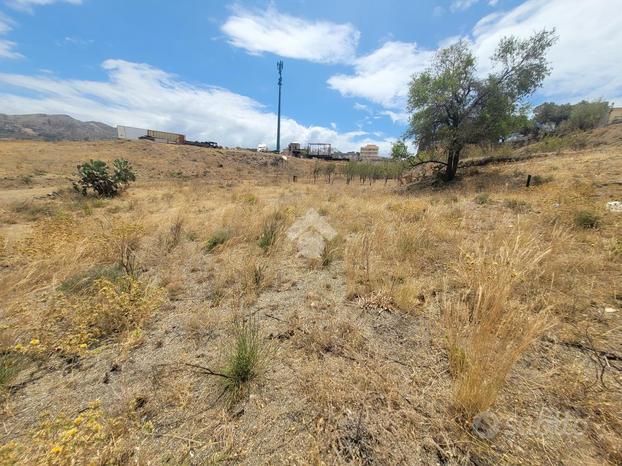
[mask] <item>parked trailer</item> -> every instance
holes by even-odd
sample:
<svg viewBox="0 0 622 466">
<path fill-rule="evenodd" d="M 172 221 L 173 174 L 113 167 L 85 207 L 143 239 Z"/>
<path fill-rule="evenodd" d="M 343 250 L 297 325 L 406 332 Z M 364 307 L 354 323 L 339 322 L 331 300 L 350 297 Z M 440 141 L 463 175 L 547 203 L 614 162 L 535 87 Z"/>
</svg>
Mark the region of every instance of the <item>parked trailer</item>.
<svg viewBox="0 0 622 466">
<path fill-rule="evenodd" d="M 126 126 L 122 126 L 118 125 L 117 128 L 117 135 L 118 139 L 137 140 L 143 138 L 147 135 L 149 130 L 145 129 Z"/>
<path fill-rule="evenodd" d="M 185 144 L 185 135 L 175 133 L 171 133 L 162 131 L 148 130 L 148 136 L 153 138 L 155 142 L 159 142 L 173 144 Z"/>
</svg>

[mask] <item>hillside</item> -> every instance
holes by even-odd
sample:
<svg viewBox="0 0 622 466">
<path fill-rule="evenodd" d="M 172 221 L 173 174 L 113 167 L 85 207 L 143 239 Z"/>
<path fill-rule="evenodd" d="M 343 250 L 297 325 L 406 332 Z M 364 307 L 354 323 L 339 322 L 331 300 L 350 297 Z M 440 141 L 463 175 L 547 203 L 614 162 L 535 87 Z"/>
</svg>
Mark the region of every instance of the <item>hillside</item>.
<svg viewBox="0 0 622 466">
<path fill-rule="evenodd" d="M 71 141 L 100 140 L 116 139 L 116 129 L 103 123 L 91 121 L 83 122 L 66 115 L 47 115 L 43 114 L 23 115 L 10 115 L 0 114 L 0 139 L 40 140 L 51 141 L 67 140 Z"/>
<path fill-rule="evenodd" d="M 512 162 L 464 168 L 453 185 L 346 182 L 340 173 L 331 184 L 312 177 L 313 162 L 257 153 L 121 141 L 81 142 L 0 141 L 0 417 L 0 464 L 399 464 L 622 464 L 622 214 L 606 209 L 607 201 L 622 200 L 622 157 L 614 135 L 607 132 L 606 142 Z M 139 175 L 136 183 L 115 199 L 83 198 L 70 191 L 68 179 L 79 162 L 97 157 L 108 161 L 120 156 L 130 160 Z M 315 246 L 320 234 L 320 256 L 310 259 L 300 254 Z M 525 188 L 526 175 L 532 175 L 532 186 Z"/>
</svg>

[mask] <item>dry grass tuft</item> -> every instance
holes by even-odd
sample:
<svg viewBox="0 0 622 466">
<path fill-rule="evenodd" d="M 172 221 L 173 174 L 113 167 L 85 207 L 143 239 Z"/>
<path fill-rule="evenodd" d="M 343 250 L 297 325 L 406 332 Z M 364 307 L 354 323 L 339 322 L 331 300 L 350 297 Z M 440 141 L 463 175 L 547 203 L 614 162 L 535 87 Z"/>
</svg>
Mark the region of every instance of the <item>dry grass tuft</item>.
<svg viewBox="0 0 622 466">
<path fill-rule="evenodd" d="M 447 333 L 447 345 L 450 368 L 455 381 L 454 402 L 460 411 L 470 418 L 491 407 L 514 365 L 528 347 L 547 326 L 546 309 L 541 308 L 541 302 L 522 302 L 516 294 L 518 286 L 538 275 L 538 268 L 542 260 L 550 251 L 542 249 L 533 238 L 524 238 L 517 234 L 514 241 L 499 245 L 497 251 L 494 244 L 481 245 L 473 254 L 463 253 L 458 266 L 459 278 L 466 287 L 456 298 L 447 298 L 443 304 L 443 319 Z"/>
</svg>

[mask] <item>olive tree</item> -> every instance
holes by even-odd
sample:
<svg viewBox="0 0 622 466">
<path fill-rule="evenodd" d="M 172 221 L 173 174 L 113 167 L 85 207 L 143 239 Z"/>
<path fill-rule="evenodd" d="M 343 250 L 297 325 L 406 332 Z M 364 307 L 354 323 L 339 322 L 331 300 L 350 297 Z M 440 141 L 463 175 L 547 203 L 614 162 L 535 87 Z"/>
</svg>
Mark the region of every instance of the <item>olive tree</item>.
<svg viewBox="0 0 622 466">
<path fill-rule="evenodd" d="M 415 139 L 420 153 L 441 152 L 446 156 L 442 159 L 437 157 L 423 159 L 414 163 L 435 163 L 445 166 L 444 179 L 448 182 L 455 177 L 461 154 L 467 143 L 496 142 L 510 131 L 525 99 L 533 93 L 551 72 L 545 54 L 557 39 L 554 31 L 543 30 L 526 39 L 507 37 L 501 39 L 492 58 L 492 71 L 486 76 L 480 76 L 477 71 L 475 57 L 467 42 L 463 40 L 437 52 L 430 67 L 425 71 L 412 77 L 409 90 L 408 110 L 411 114 L 406 136 Z"/>
</svg>

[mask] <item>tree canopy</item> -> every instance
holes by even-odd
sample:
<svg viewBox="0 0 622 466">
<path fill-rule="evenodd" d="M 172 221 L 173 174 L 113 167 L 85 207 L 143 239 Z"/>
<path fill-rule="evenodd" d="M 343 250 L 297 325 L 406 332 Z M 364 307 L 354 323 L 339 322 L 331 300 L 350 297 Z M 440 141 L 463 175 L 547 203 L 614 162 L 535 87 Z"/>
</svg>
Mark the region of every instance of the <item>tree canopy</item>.
<svg viewBox="0 0 622 466">
<path fill-rule="evenodd" d="M 409 154 L 407 146 L 404 140 L 397 140 L 392 144 L 391 155 L 393 159 L 399 160 L 408 158 L 410 154 Z"/>
<path fill-rule="evenodd" d="M 493 67 L 488 76 L 481 77 L 477 71 L 475 58 L 467 42 L 463 40 L 438 51 L 429 69 L 413 77 L 409 89 L 408 110 L 411 114 L 406 137 L 414 138 L 420 151 L 443 151 L 446 155 L 446 160 L 425 160 L 424 163 L 437 163 L 445 166 L 445 179 L 449 181 L 455 177 L 462 150 L 466 144 L 488 141 L 495 142 L 514 128 L 524 113 L 521 103 L 536 90 L 551 71 L 545 53 L 553 45 L 557 38 L 554 31 L 543 30 L 526 39 L 507 37 L 501 39 L 494 54 L 491 58 Z"/>
<path fill-rule="evenodd" d="M 541 126 L 546 125 L 552 125 L 553 128 L 562 132 L 566 131 L 581 130 L 583 131 L 595 128 L 608 113 L 611 107 L 610 103 L 606 101 L 598 100 L 591 102 L 584 100 L 574 104 L 557 104 L 550 102 L 546 102 L 534 108 L 534 121 Z"/>
</svg>

